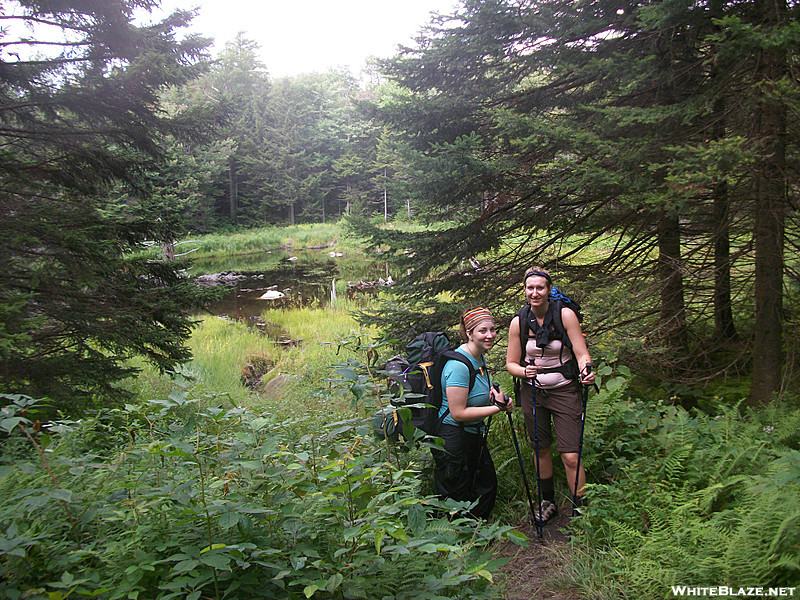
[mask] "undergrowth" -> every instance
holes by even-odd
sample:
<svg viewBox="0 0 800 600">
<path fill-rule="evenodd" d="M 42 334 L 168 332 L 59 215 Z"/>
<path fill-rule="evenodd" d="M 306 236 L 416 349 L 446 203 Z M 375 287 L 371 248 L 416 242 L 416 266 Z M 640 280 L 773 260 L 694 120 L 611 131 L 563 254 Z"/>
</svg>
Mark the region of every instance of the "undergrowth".
<svg viewBox="0 0 800 600">
<path fill-rule="evenodd" d="M 590 510 L 577 521 L 576 559 L 573 563 L 572 584 L 594 598 L 659 599 L 671 596 L 671 586 L 796 586 L 800 580 L 800 409 L 787 404 L 759 410 L 742 410 L 737 406 L 720 406 L 715 414 L 624 397 L 625 377 L 616 377 L 590 402 L 584 450 L 585 465 L 594 484 L 589 486 Z"/>
<path fill-rule="evenodd" d="M 238 324 L 209 319 L 196 335 L 196 360 L 186 368 L 198 381 L 174 379 L 168 387 L 142 386 L 146 399 L 79 420 L 37 423 L 35 411 L 42 401 L 7 395 L 0 421 L 4 444 L 0 472 L 0 595 L 11 598 L 191 598 L 491 598 L 496 592 L 490 585 L 499 563 L 491 557 L 489 544 L 500 537 L 525 542 L 504 523 L 528 517 L 508 421 L 496 419 L 489 438 L 501 485 L 496 520 L 482 523 L 460 516 L 458 503 L 443 503 L 428 495 L 427 450 L 418 444 L 394 445 L 376 442 L 363 418 L 388 401 L 379 365 L 387 359 L 388 342 L 369 342 L 369 332 L 352 328 L 349 319 L 329 309 L 326 314 L 308 311 L 295 319 L 276 310 L 268 317 L 309 343 L 287 351 L 265 346 L 265 340 Z M 794 586 L 800 577 L 800 410 L 788 403 L 755 411 L 721 403 L 713 413 L 629 397 L 630 371 L 600 364 L 597 370 L 602 391 L 590 397 L 582 458 L 588 475 L 589 510 L 573 522 L 573 544 L 557 585 L 591 599 L 668 599 L 671 586 Z M 251 351 L 274 356 L 277 370 L 297 376 L 276 402 L 258 398 L 249 391 L 216 393 L 235 384 L 214 374 L 234 372 Z M 521 428 L 516 429 L 531 483 L 535 483 L 532 455 Z M 339 344 L 316 344 L 314 331 L 336 332 Z M 567 500 L 560 461 L 555 461 L 560 500 Z"/>
<path fill-rule="evenodd" d="M 186 391 L 104 412 L 78 422 L 65 421 L 42 424 L 34 420 L 40 401 L 20 396 L 6 396 L 0 428 L 8 436 L 0 478 L 0 594 L 4 597 L 58 600 L 73 596 L 170 599 L 227 598 L 378 598 L 417 599 L 489 597 L 492 571 L 498 564 L 485 550 L 490 541 L 501 538 L 524 541 L 508 527 L 459 517 L 463 505 L 421 495 L 418 474 L 401 460 L 390 460 L 359 419 L 330 423 L 324 430 L 310 431 L 277 411 L 255 412 Z"/>
</svg>

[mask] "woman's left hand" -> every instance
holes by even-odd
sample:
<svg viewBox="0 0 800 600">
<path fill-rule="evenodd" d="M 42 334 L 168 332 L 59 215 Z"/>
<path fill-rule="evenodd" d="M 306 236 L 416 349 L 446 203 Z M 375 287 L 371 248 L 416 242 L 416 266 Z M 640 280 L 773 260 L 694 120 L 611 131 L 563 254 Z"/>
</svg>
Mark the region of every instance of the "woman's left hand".
<svg viewBox="0 0 800 600">
<path fill-rule="evenodd" d="M 580 372 L 581 383 L 585 385 L 590 385 L 594 383 L 595 379 L 595 374 L 592 368 L 594 366 L 590 363 L 587 363 Z"/>
</svg>

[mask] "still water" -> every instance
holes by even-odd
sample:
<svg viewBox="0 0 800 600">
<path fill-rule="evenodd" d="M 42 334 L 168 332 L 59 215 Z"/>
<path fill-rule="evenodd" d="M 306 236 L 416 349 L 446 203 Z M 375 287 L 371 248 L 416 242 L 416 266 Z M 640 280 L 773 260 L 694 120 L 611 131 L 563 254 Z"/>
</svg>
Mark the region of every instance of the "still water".
<svg viewBox="0 0 800 600">
<path fill-rule="evenodd" d="M 381 282 L 390 278 L 389 267 L 382 261 L 357 254 L 338 253 L 332 256 L 328 250 L 293 252 L 276 251 L 219 259 L 194 260 L 190 275 L 198 277 L 201 284 L 225 286 L 229 289 L 219 301 L 208 307 L 210 313 L 254 324 L 264 310 L 270 308 L 323 307 L 330 303 L 334 288 L 337 297 L 345 295 L 353 299 L 363 298 L 379 289 Z"/>
</svg>

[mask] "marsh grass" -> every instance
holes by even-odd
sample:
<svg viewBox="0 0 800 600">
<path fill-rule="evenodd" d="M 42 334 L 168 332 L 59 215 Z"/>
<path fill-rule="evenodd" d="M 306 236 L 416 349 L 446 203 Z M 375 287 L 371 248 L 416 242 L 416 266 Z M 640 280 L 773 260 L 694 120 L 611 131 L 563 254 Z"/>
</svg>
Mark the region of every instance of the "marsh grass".
<svg viewBox="0 0 800 600">
<path fill-rule="evenodd" d="M 239 256 L 281 250 L 327 249 L 333 251 L 351 251 L 361 248 L 361 243 L 349 233 L 345 224 L 337 223 L 312 223 L 289 226 L 278 226 L 264 227 L 234 231 L 224 231 L 201 235 L 190 235 L 179 241 L 175 252 L 180 253 L 191 251 L 190 258 L 198 259 L 227 256 Z M 410 232 L 419 231 L 429 228 L 423 225 L 407 223 L 385 226 Z M 153 246 L 142 253 L 154 257 L 160 256 L 160 246 Z"/>
<path fill-rule="evenodd" d="M 191 251 L 191 259 L 198 259 L 223 256 L 235 256 L 265 252 L 270 250 L 330 247 L 333 251 L 340 249 L 340 244 L 350 245 L 345 241 L 347 234 L 344 228 L 337 223 L 316 223 L 287 226 L 264 227 L 237 231 L 225 231 L 202 235 L 190 235 L 184 240 L 179 241 L 175 252 L 180 253 Z M 160 247 L 153 246 L 143 252 L 144 255 L 155 257 L 160 255 Z"/>
<path fill-rule="evenodd" d="M 200 256 L 233 255 L 261 252 L 272 249 L 287 248 L 298 249 L 330 246 L 333 250 L 345 236 L 344 230 L 337 224 L 307 224 L 283 227 L 258 228 L 235 233 L 228 233 L 210 234 L 200 238 L 200 249 L 196 254 Z"/>
<path fill-rule="evenodd" d="M 256 330 L 241 323 L 214 316 L 207 316 L 200 319 L 194 330 L 189 343 L 194 358 L 172 372 L 163 374 L 147 364 L 136 364 L 141 370 L 137 378 L 129 384 L 129 389 L 143 400 L 163 397 L 180 388 L 192 387 L 201 393 L 216 397 L 227 397 L 236 406 L 248 406 L 252 404 L 252 392 L 241 382 L 242 369 L 253 356 L 273 357 L 277 351 L 275 344 Z"/>
<path fill-rule="evenodd" d="M 142 372 L 129 388 L 143 398 L 163 397 L 178 387 L 194 385 L 217 402 L 221 395 L 228 398 L 233 405 L 259 409 L 278 408 L 293 416 L 309 416 L 328 420 L 352 415 L 352 401 L 343 397 L 339 403 L 336 396 L 320 392 L 331 388 L 331 380 L 337 376 L 333 366 L 355 356 L 341 341 L 353 336 L 371 339 L 371 332 L 360 326 L 351 314 L 355 304 L 344 297 L 332 305 L 322 308 L 267 309 L 261 318 L 294 342 L 285 346 L 256 329 L 240 322 L 209 315 L 201 318 L 190 339 L 193 358 L 174 375 L 162 374 L 142 364 Z M 262 359 L 273 367 L 263 376 L 262 385 L 274 378 L 280 378 L 280 383 L 268 395 L 247 387 L 242 380 L 243 369 L 255 359 Z"/>
</svg>

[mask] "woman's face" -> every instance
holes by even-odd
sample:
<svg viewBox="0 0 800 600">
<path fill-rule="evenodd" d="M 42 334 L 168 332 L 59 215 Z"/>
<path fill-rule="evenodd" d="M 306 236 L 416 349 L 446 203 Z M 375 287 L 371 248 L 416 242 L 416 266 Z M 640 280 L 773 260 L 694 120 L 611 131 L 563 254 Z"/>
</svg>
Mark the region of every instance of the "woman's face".
<svg viewBox="0 0 800 600">
<path fill-rule="evenodd" d="M 534 275 L 529 277 L 525 280 L 525 288 L 524 288 L 526 300 L 532 307 L 537 306 L 541 306 L 546 303 L 551 287 L 547 279 L 541 276 Z"/>
<path fill-rule="evenodd" d="M 497 336 L 497 330 L 493 320 L 486 319 L 480 322 L 467 334 L 470 341 L 477 345 L 482 352 L 486 352 L 492 347 Z"/>
</svg>

